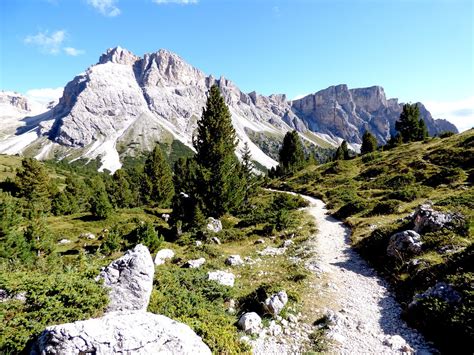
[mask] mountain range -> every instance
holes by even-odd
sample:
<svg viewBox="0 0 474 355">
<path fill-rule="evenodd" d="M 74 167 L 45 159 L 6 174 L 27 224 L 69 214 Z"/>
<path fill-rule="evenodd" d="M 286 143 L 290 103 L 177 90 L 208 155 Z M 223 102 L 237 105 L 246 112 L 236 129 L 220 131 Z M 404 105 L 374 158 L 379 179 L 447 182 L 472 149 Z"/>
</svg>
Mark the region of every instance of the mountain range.
<svg viewBox="0 0 474 355">
<path fill-rule="evenodd" d="M 395 121 L 399 118 L 403 105 L 396 99 L 387 99 L 382 87 L 375 86 L 350 90 L 346 85 L 333 86 L 296 100 L 289 100 L 282 94 L 266 96 L 254 92 L 244 93 L 231 81 L 224 77 L 217 78 L 206 74 L 186 62 L 176 54 L 163 50 L 140 57 L 123 48 L 116 47 L 107 50 L 94 65 L 68 83 L 60 100 L 41 107 L 19 94 L 8 92 L 0 92 L 0 153 L 34 156 L 39 159 L 100 159 L 100 170 L 108 169 L 112 172 L 121 167 L 121 157 L 128 155 L 134 156 L 149 150 L 158 142 L 171 145 L 174 141 L 178 141 L 192 149 L 192 136 L 205 105 L 207 92 L 212 85 L 217 84 L 230 110 L 239 141 L 239 152 L 248 142 L 254 160 L 268 169 L 275 165 L 278 148 L 284 134 L 289 130 L 296 129 L 307 144 L 330 148 L 336 147 L 344 139 L 357 151 L 364 131 L 370 130 L 381 144 L 385 143 L 395 131 Z M 418 103 L 421 114 L 431 135 L 446 131 L 457 132 L 457 128 L 446 120 L 434 119 L 422 104 Z"/>
</svg>

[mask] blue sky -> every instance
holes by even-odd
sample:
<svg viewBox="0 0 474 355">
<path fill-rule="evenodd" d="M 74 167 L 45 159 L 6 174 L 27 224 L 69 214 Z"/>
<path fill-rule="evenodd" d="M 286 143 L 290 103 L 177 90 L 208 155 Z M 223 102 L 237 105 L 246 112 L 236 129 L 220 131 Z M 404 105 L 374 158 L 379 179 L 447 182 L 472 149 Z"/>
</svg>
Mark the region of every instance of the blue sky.
<svg viewBox="0 0 474 355">
<path fill-rule="evenodd" d="M 76 75 L 95 63 L 107 48 L 119 45 L 139 55 L 165 48 L 177 53 L 190 63 L 207 73 L 232 79 L 244 92 L 255 91 L 264 94 L 285 93 L 291 98 L 320 90 L 334 84 L 345 83 L 352 87 L 382 85 L 389 97 L 397 97 L 404 101 L 423 101 L 437 117 L 445 117 L 466 128 L 474 125 L 474 69 L 473 24 L 474 13 L 473 0 L 103 0 L 0 0 L 0 89 L 29 93 L 31 89 L 51 89 L 62 87 Z"/>
</svg>

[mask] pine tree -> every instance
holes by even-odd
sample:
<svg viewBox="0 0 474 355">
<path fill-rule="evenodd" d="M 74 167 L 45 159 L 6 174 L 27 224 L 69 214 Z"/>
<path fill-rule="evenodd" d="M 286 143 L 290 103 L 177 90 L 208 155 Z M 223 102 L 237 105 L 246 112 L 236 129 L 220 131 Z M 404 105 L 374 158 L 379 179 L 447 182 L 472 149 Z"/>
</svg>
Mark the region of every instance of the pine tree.
<svg viewBox="0 0 474 355">
<path fill-rule="evenodd" d="M 395 122 L 395 128 L 400 134 L 403 142 L 410 142 L 420 140 L 420 112 L 417 104 L 405 104 L 404 106 L 399 120 Z M 425 131 L 422 129 L 423 133 Z"/>
<path fill-rule="evenodd" d="M 167 162 L 159 145 L 156 145 L 152 152 L 149 155 L 145 163 L 144 168 L 141 189 L 141 194 L 145 203 L 160 207 L 169 207 L 174 193 L 173 179 L 171 169 Z"/>
<path fill-rule="evenodd" d="M 361 154 L 366 154 L 375 151 L 377 148 L 377 141 L 374 135 L 372 134 L 367 130 L 363 135 L 362 139 Z"/>
<path fill-rule="evenodd" d="M 298 134 L 294 129 L 292 132 L 287 132 L 284 137 L 282 147 L 279 152 L 279 161 L 281 168 L 284 173 L 291 173 L 303 167 L 305 163 L 304 149 Z"/>
<path fill-rule="evenodd" d="M 90 181 L 90 185 L 93 192 L 90 201 L 90 213 L 95 217 L 99 219 L 104 219 L 108 218 L 113 211 L 113 208 L 109 200 L 108 194 L 107 194 L 104 182 L 100 176 L 97 176 Z"/>
<path fill-rule="evenodd" d="M 70 206 L 70 202 L 67 196 L 63 191 L 58 191 L 54 196 L 52 200 L 52 213 L 56 216 L 64 215 L 69 214 L 71 213 Z"/>
<path fill-rule="evenodd" d="M 53 239 L 50 231 L 47 226 L 45 218 L 42 211 L 30 211 L 30 220 L 24 232 L 24 236 L 28 244 L 31 251 L 38 257 L 44 256 L 50 254 L 54 249 Z"/>
<path fill-rule="evenodd" d="M 113 175 L 107 187 L 107 191 L 110 199 L 115 208 L 126 208 L 133 204 L 133 197 L 131 189 L 130 191 L 130 186 L 128 174 L 122 169 L 118 169 Z"/>
<path fill-rule="evenodd" d="M 197 134 L 193 141 L 193 145 L 196 150 L 197 176 L 198 181 L 197 185 L 199 198 L 203 203 L 201 207 L 207 215 L 218 217 L 239 206 L 243 198 L 243 188 L 240 173 L 240 165 L 235 153 L 235 149 L 238 143 L 235 130 L 232 124 L 230 112 L 217 86 L 213 85 L 210 90 L 206 105 L 203 111 L 201 119 L 198 121 Z"/>
<path fill-rule="evenodd" d="M 418 135 L 417 140 L 423 141 L 424 140 L 429 136 L 427 128 L 424 120 L 420 118 L 418 128 Z"/>
<path fill-rule="evenodd" d="M 339 160 L 345 160 L 349 159 L 349 152 L 347 143 L 344 139 L 343 141 L 336 151 L 333 159 L 334 161 Z"/>
<path fill-rule="evenodd" d="M 242 166 L 241 164 L 243 186 L 245 187 L 244 200 L 244 204 L 248 203 L 250 197 L 254 194 L 259 183 L 259 179 L 254 172 L 255 167 L 252 161 L 252 156 L 247 142 L 245 142 L 244 147 L 242 154 Z"/>
<path fill-rule="evenodd" d="M 16 173 L 15 182 L 18 192 L 18 196 L 24 198 L 37 209 L 44 212 L 49 212 L 51 208 L 51 186 L 49 177 L 47 172 L 41 163 L 34 159 L 30 158 L 24 158 L 22 161 L 21 166 Z"/>
</svg>

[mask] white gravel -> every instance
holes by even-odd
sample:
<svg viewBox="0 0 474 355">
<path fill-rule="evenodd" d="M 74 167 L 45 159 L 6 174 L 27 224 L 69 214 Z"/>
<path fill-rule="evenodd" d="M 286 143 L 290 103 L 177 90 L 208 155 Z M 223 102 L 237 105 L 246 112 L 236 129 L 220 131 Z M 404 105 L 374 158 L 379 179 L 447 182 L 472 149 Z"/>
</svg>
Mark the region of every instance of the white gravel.
<svg viewBox="0 0 474 355">
<path fill-rule="evenodd" d="M 310 202 L 307 212 L 315 218 L 319 232 L 306 242 L 305 249 L 314 255 L 306 261 L 307 268 L 319 276 L 311 287 L 318 297 L 330 301 L 324 303 L 328 306 L 324 311 L 333 322 L 327 335 L 331 340 L 329 354 L 432 354 L 433 349 L 416 330 L 409 328 L 401 318 L 401 308 L 389 291 L 387 285 L 350 246 L 350 230 L 341 222 L 328 215 L 323 201 L 301 195 Z M 285 336 L 272 336 L 264 335 L 251 342 L 254 354 L 300 354 L 307 351 L 309 329 L 309 324 L 299 323 L 299 329 L 293 329 Z M 321 313 L 320 309 L 314 312 Z"/>
<path fill-rule="evenodd" d="M 350 230 L 343 223 L 328 215 L 325 205 L 322 201 L 302 195 L 312 205 L 306 209 L 316 220 L 319 233 L 309 242 L 315 249 L 315 259 L 318 269 L 314 271 L 324 275 L 328 282 L 327 292 L 333 293 L 338 307 L 328 310 L 335 322 L 327 335 L 335 341 L 332 351 L 341 354 L 393 354 L 410 353 L 427 354 L 432 352 L 421 334 L 409 327 L 401 318 L 401 308 L 389 291 L 387 285 L 350 246 Z"/>
</svg>

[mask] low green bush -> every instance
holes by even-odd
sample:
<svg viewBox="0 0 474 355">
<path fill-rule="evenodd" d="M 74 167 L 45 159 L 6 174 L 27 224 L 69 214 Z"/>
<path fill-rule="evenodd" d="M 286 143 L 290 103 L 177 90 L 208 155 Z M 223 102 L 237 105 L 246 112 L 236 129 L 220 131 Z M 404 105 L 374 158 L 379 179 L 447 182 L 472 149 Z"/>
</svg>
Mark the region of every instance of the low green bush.
<svg viewBox="0 0 474 355">
<path fill-rule="evenodd" d="M 236 327 L 234 326 L 235 318 L 226 312 L 224 302 L 232 296 L 232 290 L 228 287 L 222 286 L 215 282 L 209 280 L 205 271 L 194 269 L 182 269 L 171 265 L 161 268 L 159 273 L 155 273 L 155 284 L 148 309 L 152 313 L 161 314 L 189 325 L 203 340 L 211 349 L 215 353 L 223 353 L 227 354 L 240 353 L 250 350 L 247 346 L 239 341 Z"/>
<path fill-rule="evenodd" d="M 414 186 L 407 186 L 396 190 L 392 192 L 387 195 L 387 198 L 391 200 L 398 200 L 406 202 L 410 202 L 422 196 L 422 191 L 420 187 Z"/>
<path fill-rule="evenodd" d="M 434 187 L 438 186 L 442 184 L 450 184 L 464 180 L 466 176 L 464 172 L 461 168 L 441 168 L 441 170 L 427 179 L 426 184 Z"/>
<path fill-rule="evenodd" d="M 340 219 L 344 219 L 348 217 L 363 211 L 367 209 L 369 205 L 369 203 L 365 200 L 363 200 L 359 198 L 356 199 L 347 203 L 338 209 L 334 214 L 335 217 Z"/>
<path fill-rule="evenodd" d="M 404 174 L 398 174 L 392 177 L 387 181 L 385 183 L 386 186 L 391 188 L 394 189 L 399 189 L 409 185 L 411 185 L 416 182 L 415 176 L 410 172 L 408 172 Z"/>
<path fill-rule="evenodd" d="M 397 213 L 400 207 L 400 201 L 396 200 L 387 200 L 385 201 L 381 201 L 377 203 L 376 204 L 370 212 L 369 215 L 385 215 Z"/>
</svg>

